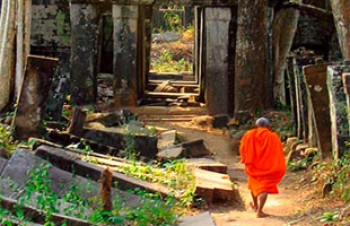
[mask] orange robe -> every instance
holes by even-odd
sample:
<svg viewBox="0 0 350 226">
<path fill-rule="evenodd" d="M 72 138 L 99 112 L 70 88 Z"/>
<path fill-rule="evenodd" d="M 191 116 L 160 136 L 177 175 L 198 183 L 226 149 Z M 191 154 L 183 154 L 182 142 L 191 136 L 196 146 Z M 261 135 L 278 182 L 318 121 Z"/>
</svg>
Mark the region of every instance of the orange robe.
<svg viewBox="0 0 350 226">
<path fill-rule="evenodd" d="M 286 164 L 281 141 L 276 133 L 272 132 L 266 128 L 258 128 L 249 131 L 243 136 L 240 147 L 241 161 L 245 166 L 245 172 L 248 177 L 248 187 L 252 192 L 255 197 L 264 192 L 271 194 L 277 194 L 278 192 L 277 185 L 282 179 L 286 171 Z"/>
</svg>

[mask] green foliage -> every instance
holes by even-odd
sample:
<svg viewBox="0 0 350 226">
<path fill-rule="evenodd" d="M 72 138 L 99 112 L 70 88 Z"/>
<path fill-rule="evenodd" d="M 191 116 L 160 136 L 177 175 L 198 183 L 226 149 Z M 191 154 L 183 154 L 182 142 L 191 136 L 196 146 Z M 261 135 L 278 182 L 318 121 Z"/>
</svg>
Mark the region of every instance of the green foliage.
<svg viewBox="0 0 350 226">
<path fill-rule="evenodd" d="M 320 221 L 323 223 L 330 223 L 335 222 L 339 220 L 339 213 L 337 212 L 326 212 L 320 217 Z"/>
<path fill-rule="evenodd" d="M 182 20 L 179 14 L 180 13 L 168 11 L 164 13 L 163 18 L 165 23 L 165 27 L 166 31 L 178 32 L 182 32 L 184 28 L 182 25 Z"/>
<path fill-rule="evenodd" d="M 303 158 L 288 162 L 288 170 L 295 171 L 305 169 L 312 164 L 314 157 L 315 156 L 310 156 Z"/>
<path fill-rule="evenodd" d="M 58 213 L 57 205 L 58 197 L 56 193 L 51 190 L 51 181 L 49 177 L 49 168 L 52 166 L 49 164 L 41 164 L 40 167 L 33 169 L 29 174 L 29 178 L 26 184 L 26 199 L 31 201 L 33 192 L 36 192 L 37 196 L 36 197 L 36 202 L 39 208 L 45 211 L 45 222 L 50 226 L 52 215 L 52 213 Z"/>
<path fill-rule="evenodd" d="M 175 53 L 169 50 L 165 50 L 160 56 L 157 60 L 153 60 L 151 63 L 151 70 L 153 70 L 159 72 L 178 72 L 189 71 L 193 71 L 193 63 L 190 61 L 183 58 L 176 60 L 174 59 L 175 55 Z"/>
<path fill-rule="evenodd" d="M 338 194 L 341 198 L 341 199 L 345 201 L 349 201 L 350 199 L 350 186 L 349 182 L 350 174 L 350 157 L 349 155 L 345 155 L 345 156 L 339 159 L 335 160 L 334 161 L 332 169 L 334 181 L 333 188 L 333 192 L 334 194 Z"/>
<path fill-rule="evenodd" d="M 0 123 L 0 149 L 4 149 L 12 151 L 16 150 L 17 146 L 15 142 L 12 137 L 9 125 L 8 127 L 3 127 Z"/>
<path fill-rule="evenodd" d="M 191 172 L 188 169 L 184 160 L 174 160 L 161 165 L 147 165 L 140 163 L 134 162 L 131 164 L 123 167 L 123 171 L 125 174 L 135 178 L 154 183 L 160 183 L 166 185 L 170 189 L 179 194 L 177 194 L 180 198 L 180 203 L 184 206 L 188 206 L 192 205 L 193 201 L 194 192 L 195 184 L 195 179 Z"/>
</svg>

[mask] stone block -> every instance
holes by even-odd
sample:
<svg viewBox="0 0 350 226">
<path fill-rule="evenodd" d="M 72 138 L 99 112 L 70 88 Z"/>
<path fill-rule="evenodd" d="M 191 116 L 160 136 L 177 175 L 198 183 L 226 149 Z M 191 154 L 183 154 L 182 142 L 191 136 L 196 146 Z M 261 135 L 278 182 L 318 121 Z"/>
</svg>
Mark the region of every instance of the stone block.
<svg viewBox="0 0 350 226">
<path fill-rule="evenodd" d="M 23 85 L 17 101 L 18 106 L 14 121 L 16 139 L 22 139 L 24 140 L 30 137 L 40 134 L 40 129 L 51 88 L 55 65 L 56 66 L 59 59 L 39 56 L 28 56 L 28 62 Z"/>
<path fill-rule="evenodd" d="M 308 90 L 309 104 L 312 108 L 313 114 L 311 115 L 315 123 L 316 142 L 319 149 L 324 157 L 332 157 L 332 148 L 330 110 L 330 106 L 329 95 L 327 87 L 327 70 L 328 64 L 323 64 L 319 65 L 308 66 L 303 68 Z"/>
<path fill-rule="evenodd" d="M 329 94 L 330 102 L 330 113 L 331 127 L 332 145 L 332 149 L 335 153 L 333 154 L 337 157 L 341 157 L 346 152 L 348 152 L 348 148 L 346 144 L 350 139 L 349 131 L 348 110 L 346 100 L 346 96 L 344 92 L 344 87 L 342 77 L 343 73 L 350 72 L 350 60 L 345 62 L 341 62 L 331 66 L 328 66 L 327 73 L 327 85 Z"/>
</svg>

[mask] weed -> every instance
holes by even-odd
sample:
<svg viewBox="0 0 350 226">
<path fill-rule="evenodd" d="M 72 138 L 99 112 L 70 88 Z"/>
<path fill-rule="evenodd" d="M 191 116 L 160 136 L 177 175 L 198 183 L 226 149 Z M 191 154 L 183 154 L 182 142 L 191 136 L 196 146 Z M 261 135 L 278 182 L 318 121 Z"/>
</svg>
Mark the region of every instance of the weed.
<svg viewBox="0 0 350 226">
<path fill-rule="evenodd" d="M 3 149 L 8 150 L 12 152 L 12 151 L 16 150 L 17 146 L 16 142 L 14 141 L 11 133 L 9 125 L 8 127 L 3 127 L 0 123 L 0 149 Z"/>
<path fill-rule="evenodd" d="M 320 221 L 323 223 L 327 223 L 334 222 L 338 220 L 339 220 L 339 213 L 337 212 L 326 212 L 320 217 Z"/>
</svg>

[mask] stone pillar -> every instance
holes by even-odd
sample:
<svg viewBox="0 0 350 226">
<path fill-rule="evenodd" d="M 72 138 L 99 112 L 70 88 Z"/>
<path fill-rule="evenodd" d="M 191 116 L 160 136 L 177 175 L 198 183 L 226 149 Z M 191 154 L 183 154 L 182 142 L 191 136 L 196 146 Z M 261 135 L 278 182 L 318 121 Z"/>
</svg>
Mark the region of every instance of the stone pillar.
<svg viewBox="0 0 350 226">
<path fill-rule="evenodd" d="M 315 121 L 315 132 L 317 140 L 318 148 L 324 157 L 332 157 L 331 127 L 329 105 L 329 97 L 327 87 L 327 68 L 328 64 L 320 64 L 322 65 L 308 66 L 303 69 L 308 89 L 309 105 L 312 109 L 312 119 L 309 119 L 309 128 L 311 126 L 310 121 Z"/>
<path fill-rule="evenodd" d="M 90 104 L 94 103 L 96 96 L 96 61 L 97 51 L 96 44 L 98 28 L 98 17 L 97 8 L 95 4 L 71 3 L 70 9 L 71 25 L 71 98 L 72 102 L 79 105 L 86 104 Z"/>
<path fill-rule="evenodd" d="M 24 140 L 32 136 L 39 137 L 41 124 L 50 92 L 55 66 L 57 65 L 58 59 L 54 58 L 49 58 L 37 56 L 29 56 L 23 85 L 17 101 L 17 110 L 14 122 L 15 133 L 16 139 Z"/>
<path fill-rule="evenodd" d="M 343 57 L 344 59 L 349 60 L 350 60 L 350 7 L 349 0 L 331 0 L 332 9 L 336 28 L 337 30 L 338 38 Z"/>
<path fill-rule="evenodd" d="M 342 157 L 345 152 L 349 149 L 346 144 L 350 139 L 349 132 L 349 124 L 347 112 L 348 112 L 342 79 L 342 74 L 345 72 L 350 72 L 350 60 L 333 66 L 329 66 L 327 70 L 327 83 L 330 101 L 330 115 L 331 121 L 332 143 L 332 148 L 334 152 L 334 156 L 337 158 Z"/>
<path fill-rule="evenodd" d="M 273 107 L 273 103 L 272 80 L 270 74 L 271 59 L 269 57 L 269 29 L 270 19 L 268 3 L 270 1 L 264 0 L 246 0 L 238 2 L 238 18 L 237 37 L 236 60 L 235 100 L 235 117 L 239 120 L 246 121 L 250 114 Z"/>
<path fill-rule="evenodd" d="M 206 51 L 205 59 L 206 80 L 205 84 L 206 88 L 206 93 L 205 93 L 208 110 L 210 115 L 223 114 L 228 114 L 228 106 L 229 89 L 228 84 L 228 62 L 227 60 L 228 56 L 229 34 L 229 26 L 231 18 L 231 8 L 205 8 L 205 29 L 206 41 L 205 45 Z"/>
<path fill-rule="evenodd" d="M 138 76 L 137 63 L 137 51 L 138 29 L 138 21 L 139 7 L 136 5 L 122 5 L 114 3 L 113 6 L 114 35 L 114 68 L 115 83 L 114 87 L 115 91 L 114 103 L 116 107 L 125 106 L 131 106 L 135 105 L 138 97 L 137 88 L 137 80 Z"/>
<path fill-rule="evenodd" d="M 289 86 L 289 93 L 291 109 L 292 114 L 294 122 L 294 133 L 295 137 L 297 135 L 298 127 L 298 119 L 297 104 L 296 85 L 295 86 L 294 72 L 295 58 L 293 57 L 288 57 L 287 60 L 287 75 Z"/>
<path fill-rule="evenodd" d="M 292 8 L 288 8 L 286 9 L 282 9 L 277 12 L 273 24 L 273 44 L 273 56 L 274 62 L 273 66 L 274 84 L 274 97 L 275 103 L 280 103 L 286 105 L 285 87 L 285 83 L 284 76 L 286 68 L 286 60 L 291 49 L 293 42 L 298 23 L 299 15 L 299 10 Z"/>
<path fill-rule="evenodd" d="M 346 98 L 347 107 L 348 111 L 347 112 L 348 116 L 349 130 L 350 128 L 350 109 L 349 111 L 350 107 L 350 73 L 344 73 L 342 76 L 344 88 L 344 90 Z M 350 129 L 349 132 L 350 134 Z"/>
</svg>

